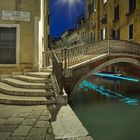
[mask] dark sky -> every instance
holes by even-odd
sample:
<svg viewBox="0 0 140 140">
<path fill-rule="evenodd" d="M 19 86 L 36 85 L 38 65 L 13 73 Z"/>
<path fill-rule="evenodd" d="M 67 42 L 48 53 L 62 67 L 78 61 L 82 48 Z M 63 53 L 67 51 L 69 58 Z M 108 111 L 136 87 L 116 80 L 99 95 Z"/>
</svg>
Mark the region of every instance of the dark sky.
<svg viewBox="0 0 140 140">
<path fill-rule="evenodd" d="M 52 37 L 61 36 L 59 35 L 67 29 L 69 29 L 74 27 L 74 23 L 76 23 L 76 20 L 77 18 L 80 14 L 84 14 L 84 0 L 75 0 L 75 3 L 71 5 L 66 1 L 70 1 L 68 0 L 50 0 L 50 33 Z"/>
</svg>

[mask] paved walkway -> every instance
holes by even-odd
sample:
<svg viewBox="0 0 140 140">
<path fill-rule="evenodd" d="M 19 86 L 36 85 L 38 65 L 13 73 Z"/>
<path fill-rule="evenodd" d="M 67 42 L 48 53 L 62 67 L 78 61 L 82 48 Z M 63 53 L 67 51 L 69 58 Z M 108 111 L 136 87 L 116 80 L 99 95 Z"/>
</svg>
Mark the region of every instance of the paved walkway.
<svg viewBox="0 0 140 140">
<path fill-rule="evenodd" d="M 50 116 L 46 106 L 45 105 L 39 106 L 20 106 L 4 105 L 0 104 L 0 140 L 55 140 L 93 140 L 89 135 L 87 131 L 83 126 L 77 117 L 69 106 L 63 107 L 62 108 L 58 115 L 57 121 L 51 124 L 50 120 Z"/>
<path fill-rule="evenodd" d="M 54 140 L 50 121 L 49 120 L 49 113 L 46 106 L 15 106 L 1 105 L 0 103 L 0 140 Z"/>
</svg>

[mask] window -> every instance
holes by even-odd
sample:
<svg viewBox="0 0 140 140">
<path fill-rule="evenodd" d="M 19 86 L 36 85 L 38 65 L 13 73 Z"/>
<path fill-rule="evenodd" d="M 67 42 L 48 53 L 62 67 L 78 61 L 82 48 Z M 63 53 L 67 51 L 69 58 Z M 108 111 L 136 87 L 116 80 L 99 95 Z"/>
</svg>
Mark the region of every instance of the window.
<svg viewBox="0 0 140 140">
<path fill-rule="evenodd" d="M 50 15 L 48 15 L 48 25 L 50 25 Z"/>
<path fill-rule="evenodd" d="M 16 27 L 0 27 L 0 64 L 16 64 Z"/>
<path fill-rule="evenodd" d="M 136 8 L 136 0 L 129 0 L 129 12 L 131 12 L 135 10 Z"/>
<path fill-rule="evenodd" d="M 107 0 L 103 0 L 103 4 L 107 3 Z"/>
<path fill-rule="evenodd" d="M 118 30 L 113 30 L 112 33 L 112 39 L 119 40 L 120 38 L 120 29 L 116 29 Z"/>
<path fill-rule="evenodd" d="M 106 37 L 106 28 L 105 27 L 101 29 L 101 33 L 100 36 L 101 40 L 105 39 Z"/>
<path fill-rule="evenodd" d="M 92 4 L 93 3 L 92 5 L 93 9 L 93 12 L 96 12 L 96 0 L 93 0 Z"/>
<path fill-rule="evenodd" d="M 114 12 L 114 20 L 118 20 L 119 18 L 119 5 L 117 5 L 116 7 L 115 5 Z"/>
<path fill-rule="evenodd" d="M 128 34 L 129 36 L 129 40 L 133 39 L 133 34 L 134 28 L 132 23 L 130 26 L 129 24 Z"/>
<path fill-rule="evenodd" d="M 95 33 L 93 33 L 93 36 L 92 41 L 95 42 Z"/>
<path fill-rule="evenodd" d="M 89 15 L 93 14 L 96 10 L 95 3 L 95 1 L 93 0 L 88 6 Z"/>
</svg>

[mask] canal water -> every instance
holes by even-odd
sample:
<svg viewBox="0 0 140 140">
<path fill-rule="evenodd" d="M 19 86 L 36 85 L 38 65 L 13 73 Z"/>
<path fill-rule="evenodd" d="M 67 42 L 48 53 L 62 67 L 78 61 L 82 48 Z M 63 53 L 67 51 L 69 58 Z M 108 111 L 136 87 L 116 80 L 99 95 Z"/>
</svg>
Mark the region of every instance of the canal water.
<svg viewBox="0 0 140 140">
<path fill-rule="evenodd" d="M 75 88 L 71 97 L 70 98 L 70 104 L 73 110 L 86 128 L 91 136 L 96 140 L 140 140 L 140 83 L 137 79 L 133 79 L 129 77 L 118 78 L 120 76 L 112 77 L 100 76 L 96 74 L 92 74 L 92 75 L 80 82 Z"/>
</svg>

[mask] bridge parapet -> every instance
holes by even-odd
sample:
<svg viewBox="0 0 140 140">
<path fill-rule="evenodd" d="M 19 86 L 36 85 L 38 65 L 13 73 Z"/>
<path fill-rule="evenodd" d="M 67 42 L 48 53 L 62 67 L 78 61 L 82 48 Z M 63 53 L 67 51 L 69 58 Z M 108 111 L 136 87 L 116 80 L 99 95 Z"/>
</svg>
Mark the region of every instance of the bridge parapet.
<svg viewBox="0 0 140 140">
<path fill-rule="evenodd" d="M 62 67 L 65 68 L 67 68 L 76 64 L 80 63 L 98 56 L 103 54 L 110 53 L 114 53 L 131 54 L 140 55 L 140 44 L 133 42 L 121 40 L 115 40 L 105 39 L 107 40 L 102 40 L 94 43 L 92 44 L 88 44 L 79 46 L 64 48 L 59 49 L 54 52 L 55 53 L 58 60 L 62 63 Z"/>
<path fill-rule="evenodd" d="M 140 44 L 138 43 L 128 41 L 120 40 L 109 40 L 109 52 L 112 53 L 116 53 L 129 54 L 140 55 Z"/>
</svg>

